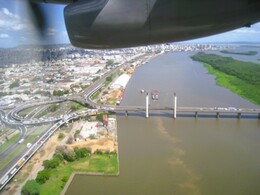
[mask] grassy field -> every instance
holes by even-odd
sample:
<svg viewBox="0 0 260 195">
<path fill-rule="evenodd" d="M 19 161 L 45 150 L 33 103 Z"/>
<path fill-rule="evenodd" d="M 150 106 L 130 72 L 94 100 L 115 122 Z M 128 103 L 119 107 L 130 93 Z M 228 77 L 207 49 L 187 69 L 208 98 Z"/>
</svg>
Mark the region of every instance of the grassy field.
<svg viewBox="0 0 260 195">
<path fill-rule="evenodd" d="M 20 153 L 26 148 L 26 145 L 25 144 L 21 144 L 20 147 L 19 147 L 14 151 L 9 154 L 0 164 L 0 169 L 2 169 L 4 167 Z"/>
<path fill-rule="evenodd" d="M 5 143 L 0 146 L 0 150 L 1 152 L 5 150 L 19 139 L 20 135 L 18 132 L 17 134 L 16 134 L 13 136 L 7 141 L 5 141 Z"/>
<path fill-rule="evenodd" d="M 17 148 L 17 149 L 10 153 L 0 164 L 0 169 L 2 169 L 4 167 L 20 153 L 27 147 L 26 144 L 29 143 L 33 142 L 36 138 L 39 135 L 45 131 L 48 126 L 49 125 L 43 125 L 45 126 L 38 127 L 36 131 L 25 139 Z M 20 134 L 18 134 L 13 137 L 7 142 L 5 143 L 7 144 L 2 147 L 5 149 L 15 142 L 18 141 Z M 7 145 L 8 143 L 8 146 Z"/>
<path fill-rule="evenodd" d="M 260 105 L 260 64 L 253 63 L 249 62 L 243 62 L 227 57 L 223 57 L 218 55 L 212 54 L 199 53 L 191 57 L 192 59 L 198 61 L 203 62 L 204 66 L 207 68 L 209 73 L 216 76 L 217 85 L 225 87 L 230 89 L 231 91 L 252 102 L 255 104 Z"/>
<path fill-rule="evenodd" d="M 36 106 L 32 107 L 31 107 L 27 109 L 23 110 L 20 112 L 19 111 L 19 116 L 25 117 L 25 116 L 33 111 L 36 107 Z"/>
<path fill-rule="evenodd" d="M 41 185 L 40 190 L 40 194 L 43 195 L 60 194 L 64 187 L 71 174 L 74 172 L 99 173 L 109 174 L 113 174 L 117 175 L 118 173 L 118 163 L 117 154 L 101 154 L 99 155 L 95 154 L 88 157 L 72 162 L 67 162 L 69 163 L 59 165 L 59 166 L 51 171 L 51 176 L 49 180 L 45 183 Z"/>
</svg>

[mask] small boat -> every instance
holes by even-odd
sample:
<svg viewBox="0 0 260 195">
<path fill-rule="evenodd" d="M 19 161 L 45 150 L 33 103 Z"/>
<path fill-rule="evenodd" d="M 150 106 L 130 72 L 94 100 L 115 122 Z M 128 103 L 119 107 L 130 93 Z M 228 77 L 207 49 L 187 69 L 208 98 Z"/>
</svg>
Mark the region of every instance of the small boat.
<svg viewBox="0 0 260 195">
<path fill-rule="evenodd" d="M 151 96 L 152 100 L 158 100 L 159 94 L 157 90 L 152 90 L 151 92 Z"/>
</svg>

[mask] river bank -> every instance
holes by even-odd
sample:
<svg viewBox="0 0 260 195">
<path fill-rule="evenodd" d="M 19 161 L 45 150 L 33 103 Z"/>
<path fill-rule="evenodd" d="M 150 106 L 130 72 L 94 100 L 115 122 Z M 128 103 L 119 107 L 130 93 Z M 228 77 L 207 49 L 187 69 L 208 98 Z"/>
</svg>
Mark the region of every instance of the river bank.
<svg viewBox="0 0 260 195">
<path fill-rule="evenodd" d="M 4 191 L 2 191 L 3 195 L 16 194 L 20 194 L 23 186 L 25 186 L 27 181 L 37 179 L 39 173 L 44 169 L 43 162 L 46 160 L 51 160 L 56 152 L 58 147 L 63 146 L 67 148 L 67 150 L 75 150 L 75 148 L 85 148 L 90 151 L 90 154 L 85 158 L 71 162 L 67 162 L 63 161 L 60 166 L 51 171 L 51 176 L 49 180 L 39 187 L 40 194 L 59 194 L 74 171 L 75 172 L 87 172 L 99 174 L 118 175 L 119 173 L 118 147 L 117 138 L 117 125 L 115 116 L 109 116 L 106 128 L 93 118 L 91 122 L 84 120 L 80 120 L 66 126 L 57 131 L 35 155 L 28 162 L 7 186 L 6 186 Z M 79 141 L 68 141 L 73 137 Z M 59 185 L 53 185 L 53 183 L 57 183 Z"/>
<path fill-rule="evenodd" d="M 225 87 L 229 89 L 233 92 L 244 98 L 249 100 L 255 104 L 260 105 L 260 65 L 255 63 L 249 62 L 244 62 L 230 58 L 212 54 L 201 53 L 197 53 L 191 57 L 192 59 L 203 63 L 205 68 L 207 68 L 209 74 L 216 76 L 216 84 L 220 86 Z"/>
<path fill-rule="evenodd" d="M 192 118 L 180 117 L 174 120 L 170 117 L 157 115 L 152 115 L 146 120 L 143 112 L 128 116 L 117 115 L 120 159 L 120 177 L 96 177 L 85 175 L 75 175 L 65 194 L 70 195 L 83 195 L 87 192 L 94 195 L 104 194 L 108 195 L 121 194 L 132 195 L 130 194 L 141 195 L 145 194 L 154 195 L 163 194 L 192 195 L 196 194 L 201 195 L 237 194 L 260 193 L 259 183 L 259 160 L 260 156 L 259 145 L 260 134 L 259 129 L 260 121 L 250 119 L 236 120 L 228 118 Z M 224 88 L 217 86 L 213 76 L 208 74 L 202 63 L 191 60 L 190 56 L 196 52 L 177 52 L 160 55 L 136 69 L 125 90 L 125 95 L 121 105 L 145 105 L 145 97 L 140 93 L 140 89 L 150 90 L 157 89 L 160 95 L 158 101 L 150 101 L 151 106 L 172 106 L 173 92 L 178 93 L 178 106 L 227 107 L 236 107 L 255 108 L 255 105 Z"/>
<path fill-rule="evenodd" d="M 113 105 L 120 104 L 121 101 L 124 97 L 124 91 L 128 83 L 128 82 L 134 74 L 137 69 L 138 68 L 142 65 L 145 64 L 160 54 L 154 53 L 150 53 L 152 54 L 146 54 L 140 59 L 131 64 L 127 63 L 121 68 L 119 73 L 115 74 L 118 76 L 112 76 L 113 80 L 108 84 L 105 84 L 105 86 L 101 88 L 102 89 L 95 94 L 94 93 L 92 100 L 95 99 L 96 102 L 106 105 Z M 120 77 L 126 77 L 122 79 Z M 118 86 L 113 86 L 116 85 Z"/>
</svg>

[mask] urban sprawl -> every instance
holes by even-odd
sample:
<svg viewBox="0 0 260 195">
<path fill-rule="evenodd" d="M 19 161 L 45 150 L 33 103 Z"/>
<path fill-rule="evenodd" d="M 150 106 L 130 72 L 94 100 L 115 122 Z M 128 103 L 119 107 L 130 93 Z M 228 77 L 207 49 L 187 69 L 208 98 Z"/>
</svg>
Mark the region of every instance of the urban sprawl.
<svg viewBox="0 0 260 195">
<path fill-rule="evenodd" d="M 10 106 L 9 107 L 17 103 L 32 100 L 43 100 L 52 96 L 65 96 L 80 92 L 90 85 L 94 81 L 101 77 L 107 72 L 112 69 L 114 65 L 119 66 L 134 59 L 139 59 L 138 61 L 134 61 L 131 65 L 139 65 L 143 62 L 138 57 L 143 55 L 152 53 L 157 54 L 168 52 L 172 52 L 204 50 L 215 50 L 224 49 L 228 46 L 216 45 L 199 45 L 201 44 L 187 45 L 182 44 L 176 45 L 169 44 L 165 45 L 161 45 L 141 47 L 125 49 L 111 50 L 90 50 L 80 49 L 67 45 L 61 45 L 41 47 L 21 47 L 10 49 L 0 49 L 0 55 L 1 59 L 0 66 L 0 107 Z M 16 59 L 18 55 L 21 59 Z"/>
</svg>

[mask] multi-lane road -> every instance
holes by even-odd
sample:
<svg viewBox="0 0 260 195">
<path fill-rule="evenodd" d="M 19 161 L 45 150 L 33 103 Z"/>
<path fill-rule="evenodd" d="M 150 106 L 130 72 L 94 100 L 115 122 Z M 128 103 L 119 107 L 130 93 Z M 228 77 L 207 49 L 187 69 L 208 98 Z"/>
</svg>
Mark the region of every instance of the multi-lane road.
<svg viewBox="0 0 260 195">
<path fill-rule="evenodd" d="M 99 105 L 89 101 L 91 96 L 98 87 L 102 86 L 105 81 L 107 76 L 109 76 L 120 69 L 133 62 L 144 57 L 142 55 L 137 58 L 130 61 L 125 64 L 118 65 L 115 68 L 108 72 L 101 78 L 83 92 L 76 96 L 62 99 L 39 102 L 31 101 L 17 106 L 7 113 L 3 110 L 0 109 L 0 119 L 2 124 L 11 129 L 15 129 L 19 130 L 19 138 L 12 144 L 7 148 L 0 152 L 0 163 L 4 161 L 11 153 L 21 147 L 21 145 L 26 145 L 8 164 L 0 170 L 0 189 L 2 189 L 6 184 L 17 172 L 30 157 L 32 155 L 37 151 L 60 126 L 69 121 L 80 117 L 80 113 L 68 114 L 64 114 L 59 116 L 53 117 L 36 119 L 31 117 L 25 117 L 23 118 L 19 116 L 19 112 L 26 109 L 33 107 L 41 107 L 38 111 L 39 113 L 45 109 L 44 106 L 51 104 L 61 103 L 69 100 L 82 102 L 83 99 L 83 105 L 91 105 L 96 104 L 92 107 Z M 45 125 L 50 123 L 50 126 L 38 136 L 28 144 L 25 140 L 38 130 L 38 125 Z M 88 111 L 83 113 L 85 115 L 93 113 Z M 31 127 L 29 132 L 27 128 Z M 32 131 L 32 126 L 35 128 Z"/>
<path fill-rule="evenodd" d="M 70 122 L 68 121 L 74 120 L 80 117 L 80 114 L 74 113 L 72 114 L 64 115 L 63 119 L 61 119 L 57 122 L 53 124 L 53 122 L 49 122 L 50 126 L 42 133 L 35 139 L 31 142 L 30 143 L 26 143 L 26 147 L 23 147 L 23 148 L 20 153 L 17 154 L 4 168 L 0 170 L 0 191 L 10 180 L 20 169 L 30 158 L 49 138 L 57 129 L 64 124 Z M 16 127 L 12 124 L 12 128 L 17 127 L 20 131 L 20 136 L 18 140 L 5 150 L 4 151 L 0 153 L 0 163 L 6 159 L 13 151 L 17 150 L 18 147 L 21 147 L 22 143 L 36 131 L 38 127 L 35 127 L 34 130 L 30 131 L 28 134 L 24 125 L 17 125 L 15 122 Z M 7 124 L 6 121 L 2 119 L 6 117 L 3 111 L 1 111 L 1 122 L 2 121 L 7 125 L 11 125 L 11 121 L 9 120 Z"/>
<path fill-rule="evenodd" d="M 3 110 L 0 109 L 0 119 L 2 124 L 11 129 L 18 129 L 20 135 L 16 142 L 15 142 L 6 149 L 0 152 L 0 163 L 4 161 L 4 159 L 19 147 L 23 141 L 37 131 L 37 125 L 49 124 L 50 126 L 32 141 L 18 154 L 11 161 L 7 166 L 0 170 L 0 190 L 4 187 L 9 180 L 16 174 L 23 165 L 49 138 L 60 126 L 69 121 L 80 117 L 80 113 L 66 114 L 60 116 L 54 117 L 36 119 L 28 117 L 21 118 L 18 113 L 26 109 L 33 107 L 40 107 L 38 113 L 47 108 L 47 105 L 59 103 L 66 101 L 75 101 L 90 107 L 99 108 L 97 111 L 109 111 L 116 112 L 129 111 L 138 112 L 146 110 L 145 106 L 114 106 L 99 104 L 91 100 L 91 96 L 96 92 L 102 88 L 106 80 L 106 78 L 121 68 L 124 68 L 124 64 L 115 68 L 107 73 L 101 78 L 86 89 L 85 91 L 73 96 L 61 99 L 38 102 L 29 102 L 20 105 L 7 113 Z M 219 113 L 228 114 L 235 114 L 240 117 L 243 114 L 256 114 L 260 118 L 260 109 L 256 109 L 224 108 L 186 107 L 177 107 L 176 110 L 179 113 L 193 113 L 196 117 L 199 113 L 206 114 L 204 113 L 210 114 L 214 113 L 219 117 Z M 150 107 L 149 110 L 156 111 L 173 111 L 173 107 Z M 29 132 L 27 129 L 28 126 L 35 126 L 35 128 Z M 91 114 L 91 110 L 88 114 L 87 110 L 83 115 Z"/>
</svg>

